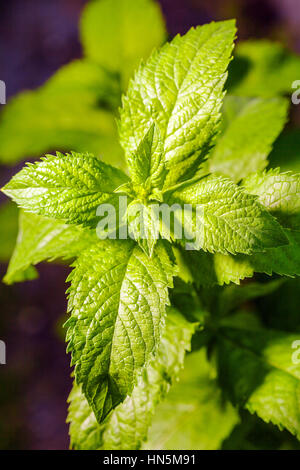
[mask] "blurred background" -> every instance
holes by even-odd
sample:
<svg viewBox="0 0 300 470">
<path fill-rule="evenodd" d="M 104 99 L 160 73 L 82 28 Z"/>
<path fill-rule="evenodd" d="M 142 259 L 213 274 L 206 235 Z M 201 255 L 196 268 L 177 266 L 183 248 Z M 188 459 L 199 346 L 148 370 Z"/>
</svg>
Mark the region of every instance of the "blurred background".
<svg viewBox="0 0 300 470">
<path fill-rule="evenodd" d="M 66 312 L 65 281 L 69 269 L 63 265 L 41 264 L 38 269 L 40 279 L 10 286 L 0 283 L 0 339 L 5 341 L 7 348 L 7 366 L 0 365 L 0 449 L 68 449 L 68 426 L 65 422 L 67 410 L 66 401 L 71 385 L 69 363 L 69 358 L 65 353 L 64 334 L 62 327 Z M 81 12 L 87 0 L 11 0 L 0 4 L 0 79 L 6 82 L 8 100 L 20 91 L 38 88 L 61 66 L 82 55 L 78 25 Z M 251 38 L 268 38 L 279 41 L 293 51 L 300 53 L 300 0 L 160 0 L 170 37 L 187 31 L 190 27 L 211 21 L 233 17 L 237 18 L 239 41 Z M 2 278 L 6 271 L 5 257 L 2 253 L 13 249 L 17 227 L 13 225 L 6 236 L 7 227 L 0 217 L 0 261 L 0 274 Z M 0 165 L 0 181 L 1 187 L 23 164 L 18 162 L 17 166 Z M 1 194 L 0 205 L 5 199 Z M 19 138 L 17 133 L 13 139 Z"/>
</svg>

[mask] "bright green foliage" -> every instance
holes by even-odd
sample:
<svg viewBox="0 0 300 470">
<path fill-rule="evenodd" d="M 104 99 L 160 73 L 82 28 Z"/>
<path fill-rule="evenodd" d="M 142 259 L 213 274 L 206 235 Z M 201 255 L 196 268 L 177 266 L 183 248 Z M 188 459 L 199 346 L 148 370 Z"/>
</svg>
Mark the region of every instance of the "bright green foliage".
<svg viewBox="0 0 300 470">
<path fill-rule="evenodd" d="M 153 124 L 152 124 L 139 145 L 136 151 L 132 155 L 128 155 L 127 161 L 133 184 L 133 190 L 138 194 L 136 195 L 142 197 L 151 191 L 152 187 L 159 188 L 162 186 L 164 173 L 163 150 L 163 143 L 158 128 Z"/>
<path fill-rule="evenodd" d="M 118 200 L 117 195 L 113 193 L 116 188 L 127 181 L 127 176 L 117 169 L 105 164 L 89 154 L 83 155 L 74 153 L 65 156 L 57 152 L 57 156 L 48 156 L 40 162 L 33 164 L 28 164 L 3 188 L 3 192 L 17 202 L 19 206 L 31 212 L 48 217 L 60 219 L 68 223 L 74 223 L 95 226 L 97 220 L 96 215 L 96 209 L 101 204 L 108 203 L 116 205 Z"/>
<path fill-rule="evenodd" d="M 247 258 L 254 272 L 259 272 L 271 275 L 275 273 L 288 276 L 300 275 L 300 254 L 299 250 L 300 244 L 300 231 L 285 230 L 285 234 L 289 240 L 289 244 L 285 246 L 276 248 L 269 250 L 262 254 L 255 254 L 251 257 Z"/>
<path fill-rule="evenodd" d="M 300 363 L 296 364 L 292 359 L 293 350 L 291 345 L 300 338 L 298 336 L 280 332 L 274 332 L 270 330 L 252 330 L 240 328 L 236 329 L 225 328 L 220 330 L 219 335 L 218 363 L 219 371 L 219 381 L 234 403 L 241 405 L 267 422 L 271 422 L 281 429 L 286 428 L 300 439 Z"/>
<path fill-rule="evenodd" d="M 18 230 L 17 217 L 18 211 L 16 206 L 10 202 L 6 202 L 0 205 L 0 228 L 1 226 L 0 235 L 0 261 L 5 262 L 11 255 L 13 251 L 14 245 Z"/>
<path fill-rule="evenodd" d="M 25 157 L 38 156 L 42 153 L 57 148 L 64 150 L 90 151 L 110 162 L 113 162 L 122 166 L 121 151 L 117 141 L 117 134 L 115 126 L 115 118 L 110 109 L 114 109 L 120 102 L 120 90 L 117 80 L 95 64 L 83 60 L 73 62 L 60 69 L 45 85 L 36 91 L 25 92 L 12 99 L 4 108 L 1 116 L 0 137 L 0 160 L 5 163 L 13 163 Z M 99 103 L 104 105 L 98 108 Z"/>
<path fill-rule="evenodd" d="M 245 190 L 251 194 L 258 195 L 261 203 L 268 208 L 269 212 L 279 220 L 284 227 L 299 230 L 300 228 L 300 174 L 284 173 L 280 173 L 280 169 L 275 169 L 267 172 L 254 174 L 248 177 L 243 183 Z"/>
<path fill-rule="evenodd" d="M 184 370 L 180 378 L 180 382 L 173 387 L 166 401 L 159 406 L 152 426 L 149 433 L 149 440 L 146 445 L 147 449 L 179 450 L 184 449 L 216 450 L 220 448 L 223 441 L 230 433 L 239 420 L 238 415 L 230 403 L 224 403 L 216 382 L 215 370 L 205 357 L 205 351 L 203 350 L 190 354 L 186 359 Z"/>
<path fill-rule="evenodd" d="M 280 226 L 257 201 L 256 199 L 228 180 L 223 178 L 212 176 L 190 185 L 185 186 L 181 189 L 175 190 L 168 199 L 169 205 L 178 203 L 182 208 L 184 204 L 199 205 L 201 209 L 191 217 L 190 223 L 192 232 L 196 234 L 196 244 L 197 249 L 201 248 L 205 251 L 227 253 L 244 253 L 248 254 L 254 251 L 262 251 L 266 248 L 287 244 L 286 238 Z"/>
<path fill-rule="evenodd" d="M 157 4 L 144 0 L 94 0 L 85 10 L 82 23 L 82 37 L 87 58 L 69 65 L 37 93 L 21 96 L 9 107 L 0 132 L 0 155 L 20 155 L 52 145 L 77 145 L 85 152 L 95 147 L 95 157 L 89 153 L 60 153 L 24 167 L 2 190 L 22 207 L 18 240 L 5 280 L 9 283 L 36 277 L 35 265 L 43 260 L 74 259 L 70 276 L 67 341 L 75 371 L 69 411 L 71 447 L 77 449 L 207 449 L 230 448 L 247 421 L 251 425 L 236 445 L 246 445 L 248 433 L 252 426 L 249 412 L 286 430 L 280 442 L 289 442 L 288 431 L 300 439 L 300 372 L 298 344 L 299 317 L 289 311 L 299 309 L 298 280 L 278 279 L 278 275 L 289 277 L 300 276 L 299 170 L 295 151 L 287 159 L 284 169 L 266 169 L 270 152 L 270 166 L 284 161 L 283 142 L 290 130 L 274 144 L 287 119 L 287 102 L 277 94 L 289 91 L 291 75 L 298 70 L 299 59 L 284 53 L 280 47 L 263 42 L 240 45 L 237 59 L 231 69 L 247 64 L 247 71 L 231 77 L 228 85 L 237 96 L 229 95 L 223 107 L 224 89 L 235 36 L 235 22 L 225 21 L 194 28 L 148 55 L 163 39 L 164 31 Z M 114 119 L 121 92 L 137 65 L 120 112 L 119 131 L 127 162 L 126 174 L 97 157 L 103 153 L 111 164 L 118 158 L 120 147 L 115 135 Z M 114 227 L 107 223 L 108 232 L 114 239 L 101 239 L 98 222 L 103 204 L 109 213 L 107 203 L 117 216 Z M 166 395 L 183 366 L 185 352 L 190 350 L 185 369 L 178 384 Z M 4 134 L 15 127 L 21 139 L 16 145 Z M 122 214 L 119 196 L 127 197 L 127 211 Z M 285 319 L 285 304 L 277 300 L 281 292 L 285 292 L 288 319 Z M 129 229 L 130 240 L 120 236 L 126 222 Z M 19 106 L 26 107 L 26 131 Z M 31 103 L 35 103 L 34 121 L 30 119 Z M 288 171 L 289 161 L 295 172 Z M 41 117 L 41 102 L 45 111 Z"/>
<path fill-rule="evenodd" d="M 131 392 L 136 374 L 150 359 L 156 353 L 165 319 L 165 307 L 168 303 L 168 287 L 172 287 L 173 269 L 163 245 L 158 245 L 151 259 L 138 247 L 133 242 L 107 240 L 84 251 L 75 264 L 75 268 L 69 278 L 71 285 L 69 292 L 69 309 L 71 316 L 68 322 L 68 331 L 67 338 L 69 342 L 68 351 L 72 351 L 72 363 L 76 365 L 75 371 L 77 383 L 82 383 L 84 394 L 100 422 L 107 414 Z"/>
<path fill-rule="evenodd" d="M 231 283 L 240 284 L 241 280 L 253 276 L 255 272 L 260 273 L 264 273 L 270 275 L 275 274 L 292 277 L 300 275 L 300 231 L 285 230 L 285 234 L 290 244 L 284 246 L 266 250 L 265 252 L 251 255 L 252 256 L 238 255 L 234 256 L 217 253 L 213 255 L 206 252 L 192 253 L 194 263 L 190 265 L 194 280 L 199 285 L 209 287 L 217 284 L 221 285 Z M 185 252 L 183 256 L 187 257 L 187 261 L 190 262 L 191 254 Z"/>
<path fill-rule="evenodd" d="M 124 402 L 115 408 L 102 425 L 98 424 L 92 411 L 77 385 L 74 386 L 69 399 L 70 403 L 68 420 L 70 423 L 71 446 L 76 449 L 120 449 L 127 450 L 140 448 L 142 443 L 146 439 L 148 431 L 156 405 L 167 393 L 172 382 L 177 379 L 179 371 L 183 366 L 185 351 L 190 349 L 191 336 L 195 330 L 195 325 L 188 322 L 174 309 L 168 309 L 165 330 L 163 334 L 157 357 L 149 363 L 147 367 L 139 377 L 130 397 L 126 398 Z"/>
<path fill-rule="evenodd" d="M 123 107 L 121 111 L 120 133 L 121 141 L 127 155 L 135 152 L 140 142 L 148 129 L 149 123 L 153 121 L 157 124 L 164 143 L 163 152 L 168 174 L 165 181 L 165 187 L 170 186 L 180 179 L 187 176 L 205 157 L 217 129 L 223 95 L 223 87 L 227 76 L 226 71 L 231 55 L 235 33 L 235 25 L 233 21 L 226 21 L 207 25 L 190 30 L 184 37 L 178 36 L 170 43 L 165 45 L 160 51 L 154 52 L 146 64 L 141 65 L 134 78 L 130 83 L 127 95 L 123 99 Z"/>
<path fill-rule="evenodd" d="M 112 72 L 120 74 L 122 87 L 126 87 L 129 78 L 139 64 L 142 58 L 146 59 L 155 46 L 160 46 L 166 38 L 164 23 L 158 4 L 151 0 L 94 0 L 85 8 L 81 22 L 81 34 L 84 51 L 87 57 Z"/>
<path fill-rule="evenodd" d="M 247 193 L 259 196 L 260 203 L 264 205 L 268 211 L 281 221 L 284 226 L 289 226 L 296 230 L 285 229 L 284 233 L 289 242 L 286 246 L 272 248 L 262 253 L 249 256 L 234 256 L 217 253 L 213 255 L 201 252 L 195 256 L 196 265 L 191 266 L 193 277 L 198 284 L 204 286 L 222 285 L 231 282 L 238 284 L 247 277 L 252 277 L 255 272 L 265 273 L 271 275 L 275 273 L 288 276 L 300 276 L 300 247 L 299 224 L 299 175 L 294 175 L 290 173 L 280 173 L 278 169 L 250 175 L 243 183 Z M 188 258 L 190 254 L 183 254 Z"/>
<path fill-rule="evenodd" d="M 300 77 L 300 57 L 288 51 L 280 44 L 263 40 L 251 40 L 237 44 L 235 59 L 231 65 L 230 74 L 228 84 L 230 93 L 241 96 L 262 97 L 270 97 L 293 92 L 292 83 Z"/>
<path fill-rule="evenodd" d="M 231 283 L 240 284 L 240 281 L 248 277 L 252 277 L 254 273 L 247 260 L 249 256 L 235 256 L 218 253 L 213 254 L 202 251 L 196 252 L 192 252 L 182 250 L 182 255 L 189 268 L 193 281 L 197 286 L 210 287 L 217 285 L 222 285 Z"/>
<path fill-rule="evenodd" d="M 74 92 L 78 93 L 79 101 L 84 102 L 88 104 L 95 105 L 102 103 L 104 107 L 112 109 L 119 105 L 120 87 L 117 77 L 106 70 L 102 67 L 86 59 L 81 60 L 76 60 L 66 65 L 57 71 L 40 90 L 43 94 L 49 98 L 55 99 L 59 98 L 61 99 L 74 97 Z"/>
<path fill-rule="evenodd" d="M 26 213 L 21 210 L 19 218 L 19 234 L 13 255 L 12 255 L 4 281 L 9 284 L 23 280 L 22 275 L 34 265 L 46 260 L 65 259 L 71 259 L 76 257 L 83 250 L 98 240 L 94 231 L 77 226 L 66 225 L 59 221 L 42 217 L 34 214 Z"/>
<path fill-rule="evenodd" d="M 160 46 L 165 37 L 165 29 L 159 7 L 154 0 L 92 0 L 83 11 L 81 26 L 81 35 L 85 56 L 82 60 L 77 60 L 63 67 L 41 87 L 37 91 L 21 93 L 6 105 L 1 116 L 0 137 L 0 162 L 13 163 L 25 157 L 29 158 L 57 149 L 68 151 L 91 152 L 105 161 L 123 168 L 124 164 L 121 148 L 118 142 L 115 121 L 115 114 L 120 103 L 121 93 L 142 57 L 146 59 L 154 47 Z"/>
<path fill-rule="evenodd" d="M 286 121 L 288 104 L 286 100 L 282 98 L 264 99 L 250 99 L 246 101 L 236 97 L 228 96 L 224 112 L 226 115 L 226 123 L 223 128 L 223 132 L 216 145 L 208 162 L 210 172 L 220 173 L 231 178 L 237 182 L 242 178 L 255 171 L 263 170 L 268 165 L 267 158 L 272 148 L 272 144 L 280 133 Z M 233 112 L 234 103 L 237 109 Z"/>
<path fill-rule="evenodd" d="M 135 200 L 128 208 L 127 215 L 128 228 L 130 232 L 134 238 L 139 244 L 143 250 L 151 257 L 159 234 L 159 228 L 152 205 L 146 205 L 139 202 Z"/>
</svg>

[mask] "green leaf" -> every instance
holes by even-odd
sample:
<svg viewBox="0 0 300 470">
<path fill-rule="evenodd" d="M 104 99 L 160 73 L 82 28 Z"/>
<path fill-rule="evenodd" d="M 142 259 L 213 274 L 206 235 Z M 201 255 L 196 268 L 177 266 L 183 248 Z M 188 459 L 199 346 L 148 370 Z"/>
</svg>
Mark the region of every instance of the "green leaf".
<svg viewBox="0 0 300 470">
<path fill-rule="evenodd" d="M 286 229 L 284 232 L 289 242 L 288 245 L 268 250 L 264 253 L 260 254 L 255 254 L 250 257 L 245 257 L 241 258 L 243 263 L 247 259 L 254 272 L 259 272 L 271 275 L 275 273 L 292 277 L 296 275 L 300 276 L 300 232 Z M 238 262 L 239 258 L 237 258 Z"/>
<path fill-rule="evenodd" d="M 189 268 L 193 279 L 197 286 L 210 287 L 217 285 L 221 285 L 228 284 L 232 282 L 239 285 L 241 280 L 254 275 L 254 271 L 248 261 L 249 256 L 239 256 L 225 255 L 221 253 L 217 253 L 213 254 L 202 251 L 197 251 L 199 252 L 182 250 L 182 254 L 186 264 Z"/>
<path fill-rule="evenodd" d="M 266 422 L 271 422 L 281 429 L 285 428 L 300 439 L 300 365 L 298 361 L 293 360 L 295 353 L 294 342 L 300 338 L 295 335 L 263 329 L 244 329 L 240 326 L 239 328 L 222 328 L 219 333 L 218 359 L 219 379 L 222 386 L 234 404 L 238 404 L 248 409 L 251 413 L 255 413 Z"/>
<path fill-rule="evenodd" d="M 174 271 L 162 243 L 157 245 L 151 259 L 134 242 L 105 240 L 82 253 L 75 263 L 75 268 L 70 276 L 71 283 L 69 301 L 69 309 L 71 316 L 68 322 L 67 340 L 69 341 L 68 350 L 72 352 L 72 364 L 76 365 L 75 374 L 77 383 L 83 385 L 83 391 L 99 422 L 132 391 L 136 375 L 150 360 L 156 354 L 165 320 L 165 312 L 168 301 L 168 287 L 172 287 L 172 278 Z"/>
<path fill-rule="evenodd" d="M 70 424 L 71 446 L 76 449 L 117 449 L 124 450 L 139 449 L 146 438 L 155 408 L 158 402 L 162 400 L 168 391 L 172 382 L 176 380 L 183 363 L 185 351 L 190 349 L 191 337 L 195 329 L 195 325 L 187 322 L 176 309 L 169 309 L 166 321 L 166 326 L 156 359 L 152 360 L 139 378 L 130 396 L 126 398 L 124 402 L 117 406 L 107 418 L 101 426 L 97 422 L 95 416 L 83 395 L 78 385 L 74 384 L 69 400 L 70 404 L 68 420 Z"/>
<path fill-rule="evenodd" d="M 159 405 L 149 433 L 149 439 L 145 446 L 146 449 L 181 450 L 215 450 L 220 448 L 223 441 L 230 433 L 239 420 L 237 413 L 230 403 L 222 401 L 221 391 L 217 387 L 214 368 L 210 365 L 205 356 L 205 349 L 191 354 L 186 358 L 184 370 L 181 375 L 180 381 L 171 390 L 166 401 Z"/>
<path fill-rule="evenodd" d="M 13 199 L 19 206 L 30 212 L 71 223 L 95 226 L 97 221 L 96 210 L 100 204 L 108 203 L 117 206 L 119 197 L 112 191 L 119 186 L 127 181 L 127 176 L 117 169 L 100 161 L 91 155 L 74 153 L 64 156 L 58 152 L 56 156 L 49 156 L 34 164 L 28 164 L 18 173 L 12 179 L 2 190 L 7 195 Z"/>
<path fill-rule="evenodd" d="M 285 229 L 284 232 L 289 242 L 288 245 L 267 250 L 263 253 L 246 256 L 239 255 L 234 257 L 230 255 L 217 254 L 213 256 L 208 254 L 203 253 L 197 262 L 193 267 L 193 276 L 201 285 L 208 285 L 221 284 L 232 282 L 239 284 L 239 281 L 247 277 L 252 277 L 255 271 L 271 275 L 274 273 L 292 277 L 300 275 L 300 235 L 298 231 Z M 290 173 L 279 173 L 278 170 L 270 170 L 269 172 L 250 176 L 244 183 L 247 191 L 257 194 L 261 203 L 272 213 L 284 221 L 292 222 L 296 227 L 299 219 L 298 212 L 299 203 L 298 186 L 299 175 L 293 175 Z"/>
<path fill-rule="evenodd" d="M 152 256 L 155 245 L 159 237 L 159 224 L 157 220 L 155 212 L 152 205 L 146 205 L 134 200 L 131 205 L 128 206 L 127 213 L 128 230 L 130 234 L 131 238 L 135 239 L 148 256 Z"/>
<path fill-rule="evenodd" d="M 163 43 L 166 33 L 163 18 L 158 4 L 151 0 L 97 0 L 89 3 L 84 10 L 81 22 L 81 38 L 85 54 L 91 59 L 111 71 L 120 74 L 123 88 L 126 88 L 128 80 L 142 58 L 146 59 L 153 49 Z"/>
<path fill-rule="evenodd" d="M 273 143 L 282 129 L 287 119 L 287 115 L 288 101 L 282 98 L 264 99 L 254 99 L 242 101 L 243 105 L 237 106 L 241 99 L 231 96 L 225 101 L 225 105 L 231 108 L 230 119 L 221 136 L 217 141 L 216 145 L 207 163 L 210 173 L 219 173 L 229 177 L 237 182 L 252 172 L 262 170 L 268 165 L 267 158 L 272 148 Z M 232 110 L 233 106 L 232 101 L 235 102 L 236 112 L 234 116 Z"/>
<path fill-rule="evenodd" d="M 154 52 L 146 64 L 141 65 L 134 78 L 130 83 L 127 96 L 123 98 L 123 107 L 121 111 L 120 132 L 121 142 L 127 155 L 134 154 L 149 128 L 149 123 L 154 121 L 157 125 L 164 144 L 163 153 L 168 175 L 165 182 L 165 187 L 172 185 L 192 172 L 205 157 L 215 135 L 220 116 L 220 109 L 223 97 L 223 86 L 227 76 L 226 71 L 231 55 L 235 33 L 235 25 L 233 21 L 213 23 L 192 29 L 184 36 L 177 36 L 158 51 Z"/>
<path fill-rule="evenodd" d="M 195 235 L 195 242 L 192 249 L 201 249 L 205 251 L 227 253 L 243 253 L 248 254 L 258 251 L 264 251 L 264 249 L 287 244 L 287 240 L 279 224 L 257 201 L 255 196 L 247 194 L 243 189 L 226 179 L 219 177 L 210 176 L 199 181 L 182 187 L 168 194 L 165 201 L 170 205 L 178 204 L 178 209 L 174 210 L 176 218 L 179 219 L 185 204 L 192 206 L 191 217 L 185 217 L 185 237 Z"/>
<path fill-rule="evenodd" d="M 205 253 L 199 253 L 194 259 L 194 263 L 192 267 L 193 272 L 193 276 L 197 283 L 205 286 L 232 282 L 239 284 L 240 280 L 253 276 L 255 272 L 264 273 L 270 275 L 277 274 L 294 277 L 300 275 L 300 235 L 298 231 L 285 229 L 284 232 L 290 244 L 266 250 L 264 253 L 254 254 L 251 256 L 245 256 L 241 255 L 235 256 L 219 254 L 212 255 Z M 271 170 L 267 173 L 250 176 L 245 183 L 247 191 L 253 192 L 258 195 L 262 204 L 277 216 L 281 214 L 282 220 L 296 221 L 295 215 L 298 205 L 298 175 L 292 175 L 289 173 L 281 174 L 276 170 Z M 279 207 L 281 212 L 276 211 Z M 293 219 L 290 218 L 292 212 Z"/>
<path fill-rule="evenodd" d="M 281 44 L 265 40 L 250 40 L 238 44 L 236 48 L 235 58 L 230 67 L 229 74 L 229 80 L 227 84 L 230 92 L 236 95 L 258 97 L 256 96 L 269 97 L 293 92 L 292 83 L 300 77 L 300 60 L 299 56 L 288 51 Z"/>
<path fill-rule="evenodd" d="M 212 260 L 213 268 L 216 274 L 217 284 L 221 285 L 228 284 L 232 282 L 236 284 L 240 284 L 240 280 L 242 280 L 248 277 L 252 277 L 254 275 L 254 271 L 248 261 L 249 256 L 238 256 L 226 255 L 219 253 L 214 254 L 216 255 L 210 255 Z M 259 253 L 259 256 L 262 256 L 262 253 Z"/>
<path fill-rule="evenodd" d="M 120 146 L 118 142 L 114 114 L 108 109 L 115 109 L 120 101 L 120 92 L 117 80 L 95 64 L 83 60 L 73 62 L 60 69 L 46 84 L 37 90 L 22 93 L 10 100 L 4 108 L 1 114 L 0 139 L 0 161 L 7 164 L 11 164 L 26 157 L 31 158 L 56 149 L 68 151 L 91 152 L 110 163 L 114 163 L 122 167 L 124 163 Z"/>
<path fill-rule="evenodd" d="M 84 228 L 72 225 L 66 225 L 59 221 L 45 218 L 34 214 L 25 213 L 21 210 L 19 220 L 19 232 L 17 242 L 9 264 L 7 272 L 4 278 L 4 282 L 8 284 L 23 281 L 23 274 L 32 270 L 32 266 L 46 260 L 65 259 L 71 259 L 80 254 L 80 252 L 92 244 L 99 242 L 95 232 Z"/>
<path fill-rule="evenodd" d="M 236 426 L 229 438 L 223 443 L 222 450 L 237 450 L 256 451 L 262 450 L 266 451 L 275 450 L 283 451 L 288 450 L 300 450 L 300 445 L 299 441 L 287 431 L 282 431 L 270 423 L 266 423 L 260 419 L 256 415 L 252 415 L 244 409 L 240 412 L 241 420 L 240 424 Z"/>
<path fill-rule="evenodd" d="M 74 98 L 81 101 L 82 105 L 97 105 L 101 107 L 112 109 L 117 108 L 120 103 L 121 93 L 119 82 L 115 75 L 110 73 L 104 68 L 86 59 L 75 60 L 60 68 L 38 91 L 43 92 L 44 96 L 56 101 L 58 105 L 60 99 L 64 100 L 68 98 Z"/>
<path fill-rule="evenodd" d="M 15 204 L 9 201 L 8 201 L 0 205 L 0 224 L 1 228 L 0 235 L 0 262 L 7 262 L 11 255 L 13 251 L 15 241 L 17 236 L 18 228 L 17 219 L 18 221 L 18 210 Z"/>
<path fill-rule="evenodd" d="M 276 274 L 289 277 L 300 276 L 300 232 L 286 229 L 284 232 L 289 244 L 284 246 L 266 250 L 264 253 L 258 253 L 250 256 L 240 255 L 235 256 L 218 253 L 213 254 L 202 252 L 183 252 L 195 282 L 199 285 L 206 287 L 210 287 L 216 285 L 228 284 L 232 282 L 239 285 L 241 280 L 252 277 L 255 272 L 260 273 L 264 273 L 269 275 Z"/>
<path fill-rule="evenodd" d="M 151 191 L 152 187 L 157 188 L 161 187 L 163 181 L 162 179 L 164 175 L 164 165 L 162 159 L 163 146 L 157 126 L 153 123 L 145 135 L 138 147 L 136 152 L 132 155 L 128 155 L 127 161 L 134 188 L 138 195 L 144 196 Z"/>
<path fill-rule="evenodd" d="M 292 174 L 291 172 L 281 173 L 279 168 L 267 172 L 254 174 L 250 175 L 247 179 L 243 181 L 243 185 L 248 193 L 260 196 L 259 197 L 260 203 L 264 205 L 272 215 L 276 217 L 282 225 L 288 228 L 299 230 L 300 228 L 300 174 Z"/>
</svg>

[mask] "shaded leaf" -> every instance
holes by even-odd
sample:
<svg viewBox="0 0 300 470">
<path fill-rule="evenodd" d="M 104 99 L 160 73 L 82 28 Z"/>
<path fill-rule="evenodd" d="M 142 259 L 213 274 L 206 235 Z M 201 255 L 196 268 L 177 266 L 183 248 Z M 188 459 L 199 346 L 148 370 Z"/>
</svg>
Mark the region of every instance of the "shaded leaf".
<svg viewBox="0 0 300 470">
<path fill-rule="evenodd" d="M 71 316 L 67 323 L 68 327 L 67 339 L 69 343 L 68 351 L 72 352 L 72 362 L 75 366 L 75 375 L 77 383 L 83 385 L 83 391 L 99 422 L 113 409 L 132 391 L 136 375 L 151 359 L 157 353 L 165 320 L 166 303 L 168 304 L 168 287 L 172 287 L 172 276 L 174 271 L 167 254 L 162 245 L 157 245 L 151 259 L 132 241 L 117 241 L 107 240 L 89 248 L 77 259 L 74 269 L 69 278 L 71 285 L 69 292 L 69 309 Z"/>
</svg>

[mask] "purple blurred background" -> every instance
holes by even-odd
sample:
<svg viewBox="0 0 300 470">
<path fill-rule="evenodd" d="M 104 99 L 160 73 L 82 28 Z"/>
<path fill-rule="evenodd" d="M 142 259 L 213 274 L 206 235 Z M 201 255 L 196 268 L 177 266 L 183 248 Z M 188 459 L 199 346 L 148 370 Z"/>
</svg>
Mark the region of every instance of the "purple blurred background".
<svg viewBox="0 0 300 470">
<path fill-rule="evenodd" d="M 65 354 L 64 335 L 62 324 L 65 318 L 66 305 L 65 294 L 65 279 L 69 269 L 60 265 L 39 265 L 40 279 L 11 287 L 0 284 L 1 313 L 0 318 L 0 338 L 7 343 L 7 365 L 0 368 L 0 449 L 68 449 L 68 429 L 65 421 L 67 409 L 66 401 L 71 385 L 69 363 L 69 357 Z M 62 65 L 82 55 L 78 35 L 78 19 L 86 0 L 11 0 L 0 3 L 0 78 L 6 82 L 8 97 L 22 90 L 39 86 Z M 238 18 L 239 39 L 267 37 L 278 40 L 300 53 L 300 0 L 160 0 L 170 34 L 183 33 L 192 26 L 210 21 L 233 17 Z M 0 167 L 1 184 L 6 181 L 12 170 Z M 3 264 L 0 268 L 1 277 L 6 272 Z"/>
</svg>

